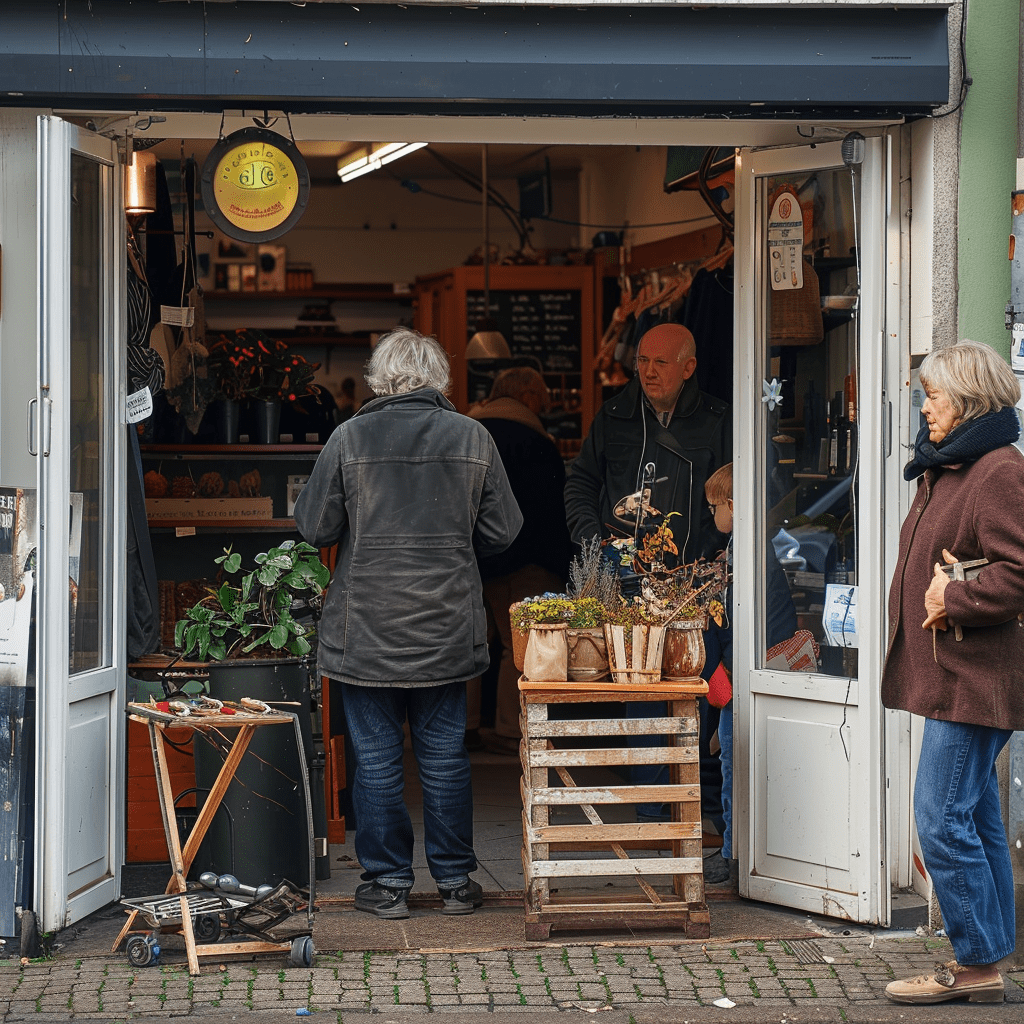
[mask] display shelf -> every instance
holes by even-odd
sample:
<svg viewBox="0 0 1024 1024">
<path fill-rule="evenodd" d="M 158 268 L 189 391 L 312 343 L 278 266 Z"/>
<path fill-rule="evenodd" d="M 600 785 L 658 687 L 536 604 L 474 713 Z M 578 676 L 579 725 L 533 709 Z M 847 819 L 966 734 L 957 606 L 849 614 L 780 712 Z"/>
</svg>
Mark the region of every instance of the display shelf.
<svg viewBox="0 0 1024 1024">
<path fill-rule="evenodd" d="M 233 532 L 262 533 L 279 532 L 293 533 L 297 532 L 294 519 L 289 517 L 266 520 L 240 519 L 218 519 L 214 521 L 183 518 L 151 518 L 147 520 L 150 530 L 164 530 L 184 528 L 192 528 L 205 533 L 215 533 L 229 530 Z"/>
<path fill-rule="evenodd" d="M 149 443 L 139 445 L 142 456 L 157 456 L 187 460 L 212 460 L 221 461 L 234 457 L 241 458 L 280 459 L 297 456 L 316 456 L 324 448 L 322 444 L 286 443 L 274 445 L 244 444 L 159 444 Z"/>
<path fill-rule="evenodd" d="M 375 301 L 411 304 L 413 297 L 411 289 L 396 291 L 394 285 L 389 283 L 321 283 L 311 289 L 283 291 L 207 291 L 203 297 L 208 301 L 262 301 L 321 299 L 348 301 Z"/>
</svg>

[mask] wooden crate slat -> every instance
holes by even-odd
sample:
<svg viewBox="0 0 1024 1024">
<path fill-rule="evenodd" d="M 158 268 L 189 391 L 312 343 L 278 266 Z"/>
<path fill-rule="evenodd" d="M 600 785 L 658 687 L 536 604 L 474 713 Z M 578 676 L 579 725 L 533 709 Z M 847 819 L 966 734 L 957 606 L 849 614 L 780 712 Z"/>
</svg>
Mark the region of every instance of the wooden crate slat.
<svg viewBox="0 0 1024 1024">
<path fill-rule="evenodd" d="M 536 767 L 561 767 L 595 765 L 622 765 L 692 763 L 699 762 L 699 747 L 693 744 L 675 747 L 635 747 L 546 749 L 530 752 L 530 764 Z"/>
<path fill-rule="evenodd" d="M 532 865 L 532 878 L 592 877 L 606 875 L 651 875 L 700 874 L 702 870 L 702 857 L 659 857 L 653 858 L 605 859 L 601 858 L 577 860 L 554 860 L 534 861 Z"/>
<path fill-rule="evenodd" d="M 607 824 L 597 827 L 590 824 L 552 825 L 540 827 L 526 826 L 526 838 L 529 843 L 550 842 L 570 843 L 577 841 L 595 846 L 603 840 L 608 842 L 661 841 L 676 839 L 700 839 L 702 835 L 702 823 L 698 822 L 660 822 Z"/>
<path fill-rule="evenodd" d="M 668 785 L 646 785 L 642 786 L 575 787 L 544 787 L 527 789 L 526 794 L 532 804 L 559 805 L 685 802 L 700 802 L 700 786 Z"/>
<path fill-rule="evenodd" d="M 696 737 L 698 726 L 696 718 L 665 718 L 598 720 L 556 720 L 540 722 L 528 722 L 530 739 L 554 737 L 604 736 L 667 735 L 687 735 Z"/>
</svg>

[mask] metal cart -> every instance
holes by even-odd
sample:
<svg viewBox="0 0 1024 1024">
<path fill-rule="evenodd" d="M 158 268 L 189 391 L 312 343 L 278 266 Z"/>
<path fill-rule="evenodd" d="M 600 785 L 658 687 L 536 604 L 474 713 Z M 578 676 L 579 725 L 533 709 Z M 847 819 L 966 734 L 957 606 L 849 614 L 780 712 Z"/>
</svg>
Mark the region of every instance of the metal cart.
<svg viewBox="0 0 1024 1024">
<path fill-rule="evenodd" d="M 239 953 L 286 952 L 295 966 L 311 966 L 314 952 L 312 938 L 315 880 L 314 844 L 311 795 L 297 714 L 233 705 L 212 708 L 201 699 L 194 704 L 174 701 L 167 711 L 153 704 L 129 704 L 126 710 L 130 718 L 148 725 L 164 828 L 173 873 L 163 895 L 121 900 L 131 911 L 111 950 L 116 951 L 127 936 L 126 954 L 135 967 L 155 963 L 159 955 L 159 934 L 180 932 L 184 940 L 190 975 L 199 975 L 199 957 Z M 205 872 L 198 883 L 189 883 L 185 877 L 257 727 L 289 724 L 295 729 L 306 808 L 309 873 L 308 893 L 284 879 L 275 886 L 249 887 L 231 876 Z M 207 799 L 185 843 L 181 845 L 167 766 L 164 730 L 181 727 L 202 731 L 238 730 Z M 272 934 L 290 918 L 305 913 L 305 927 L 285 936 Z M 140 915 L 149 927 L 147 931 L 132 929 Z M 239 941 L 218 942 L 222 935 Z"/>
</svg>

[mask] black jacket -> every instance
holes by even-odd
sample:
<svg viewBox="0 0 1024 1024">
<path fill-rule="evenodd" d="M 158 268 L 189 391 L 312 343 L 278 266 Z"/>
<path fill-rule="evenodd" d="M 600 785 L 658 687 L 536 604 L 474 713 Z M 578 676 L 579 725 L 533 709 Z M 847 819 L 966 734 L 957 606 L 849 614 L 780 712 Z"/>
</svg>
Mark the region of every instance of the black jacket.
<svg viewBox="0 0 1024 1024">
<path fill-rule="evenodd" d="M 507 473 L 512 490 L 524 518 L 524 526 L 513 543 L 503 554 L 480 560 L 481 576 L 485 581 L 506 576 L 531 564 L 541 566 L 565 582 L 572 553 L 563 507 L 563 490 L 566 477 L 563 460 L 551 439 L 526 425 L 506 419 L 482 416 L 479 420 L 492 436 Z"/>
<path fill-rule="evenodd" d="M 318 665 L 320 674 L 356 685 L 426 686 L 463 681 L 480 674 L 488 665 L 486 626 L 477 558 L 498 554 L 512 543 L 523 521 L 491 437 L 483 426 L 457 412 L 438 391 L 429 388 L 373 400 L 333 432 L 297 501 L 294 514 L 298 530 L 309 543 L 319 546 L 340 543 L 337 565 L 326 599 L 319 632 Z"/>
<path fill-rule="evenodd" d="M 644 465 L 652 461 L 655 465 L 651 504 L 659 513 L 682 512 L 683 521 L 673 517 L 670 523 L 679 552 L 674 564 L 686 563 L 722 547 L 722 538 L 714 526 L 703 490 L 706 479 L 717 469 L 732 460 L 731 410 L 727 404 L 700 391 L 693 376 L 685 384 L 668 427 L 662 427 L 648 403 L 644 401 L 637 378 L 601 407 L 570 471 L 565 490 L 566 513 L 572 539 L 577 544 L 593 536 L 632 536 L 632 527 L 615 519 L 613 508 L 623 497 L 639 490 Z"/>
</svg>

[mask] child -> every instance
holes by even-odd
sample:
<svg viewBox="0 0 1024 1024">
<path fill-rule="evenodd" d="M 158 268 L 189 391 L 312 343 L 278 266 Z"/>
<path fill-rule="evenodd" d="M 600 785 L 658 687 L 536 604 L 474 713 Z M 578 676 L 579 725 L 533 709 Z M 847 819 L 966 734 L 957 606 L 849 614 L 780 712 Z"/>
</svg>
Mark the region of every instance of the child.
<svg viewBox="0 0 1024 1024">
<path fill-rule="evenodd" d="M 721 850 L 704 859 L 704 881 L 713 884 L 729 881 L 733 864 L 732 849 L 733 708 L 731 696 L 732 660 L 732 588 L 730 584 L 725 598 L 726 616 L 720 628 L 712 621 L 705 635 L 706 661 L 703 675 L 709 682 L 708 700 L 714 704 L 722 702 L 718 730 L 722 771 L 722 800 L 724 823 Z M 785 574 L 775 555 L 773 545 L 766 544 L 766 639 L 768 648 L 794 635 L 797 629 L 796 613 Z M 730 462 L 712 474 L 705 483 L 705 495 L 717 529 L 729 537 L 728 545 L 720 557 L 732 563 L 732 531 L 733 527 L 732 466 Z"/>
</svg>

